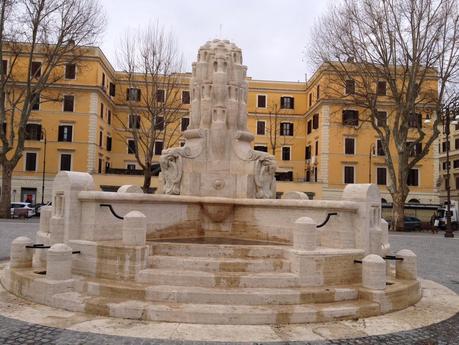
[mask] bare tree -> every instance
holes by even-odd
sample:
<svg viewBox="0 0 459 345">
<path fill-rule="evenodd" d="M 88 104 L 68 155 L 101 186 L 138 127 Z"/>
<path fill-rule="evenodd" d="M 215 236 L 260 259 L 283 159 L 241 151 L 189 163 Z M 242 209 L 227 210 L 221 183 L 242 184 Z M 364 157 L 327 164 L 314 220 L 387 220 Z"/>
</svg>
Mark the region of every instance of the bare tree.
<svg viewBox="0 0 459 345">
<path fill-rule="evenodd" d="M 123 129 L 122 137 L 127 133 L 135 142 L 135 157 L 144 174 L 143 192 L 147 193 L 150 189 L 152 173 L 151 169 L 155 152 L 155 146 L 162 142 L 162 148 L 167 148 L 176 144 L 180 133 L 181 119 L 185 113 L 182 106 L 183 76 L 180 72 L 182 71 L 182 58 L 172 33 L 168 32 L 157 23 L 149 25 L 146 29 L 133 33 L 128 31 L 122 40 L 118 54 L 119 64 L 127 77 L 128 90 L 126 96 L 128 107 L 128 119 L 122 118 L 120 114 L 116 115 Z"/>
<path fill-rule="evenodd" d="M 385 159 L 390 179 L 388 188 L 393 200 L 393 222 L 396 229 L 403 227 L 404 203 L 409 192 L 408 179 L 410 170 L 426 156 L 439 134 L 439 127 L 444 111 L 456 98 L 455 84 L 458 80 L 459 54 L 459 26 L 458 5 L 456 0 L 345 0 L 341 3 L 331 8 L 327 14 L 317 22 L 313 30 L 314 39 L 310 47 L 310 55 L 314 63 L 319 64 L 333 76 L 329 84 L 334 84 L 333 77 L 337 79 L 340 88 L 339 93 L 343 95 L 344 85 L 353 79 L 355 90 L 345 97 L 345 101 L 364 109 L 361 120 L 368 122 L 380 139 L 385 153 Z M 385 122 L 378 112 L 384 107 L 391 110 Z M 423 125 L 422 116 L 430 116 L 432 123 L 429 127 Z M 387 85 L 387 96 L 381 89 Z"/>
<path fill-rule="evenodd" d="M 0 204 L 0 218 L 10 218 L 11 186 L 13 171 L 23 154 L 27 123 L 34 105 L 46 91 L 52 89 L 64 76 L 64 66 L 68 64 L 79 64 L 84 53 L 82 46 L 93 44 L 103 30 L 105 19 L 97 0 L 0 0 L 0 61 L 7 61 L 0 65 L 0 123 L 7 126 L 0 126 L 0 164 L 2 168 L 2 192 Z M 40 66 L 34 61 L 41 61 Z"/>
</svg>

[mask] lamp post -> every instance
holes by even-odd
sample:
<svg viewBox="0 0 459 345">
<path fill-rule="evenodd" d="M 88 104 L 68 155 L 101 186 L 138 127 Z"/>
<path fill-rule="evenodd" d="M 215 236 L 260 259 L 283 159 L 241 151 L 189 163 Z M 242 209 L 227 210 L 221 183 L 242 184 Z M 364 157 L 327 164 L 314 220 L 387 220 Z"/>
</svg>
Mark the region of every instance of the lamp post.
<svg viewBox="0 0 459 345">
<path fill-rule="evenodd" d="M 45 182 L 46 164 L 46 156 L 47 140 L 46 131 L 43 127 L 41 131 L 44 141 L 44 151 L 43 158 L 42 185 L 41 203 L 43 206 L 44 202 L 44 196 Z"/>
<path fill-rule="evenodd" d="M 369 182 L 371 185 L 372 181 L 372 156 L 374 153 L 375 145 L 373 142 L 370 146 L 369 157 L 369 172 L 368 170 L 369 178 Z"/>
<path fill-rule="evenodd" d="M 442 116 L 444 128 L 444 133 L 446 136 L 446 179 L 445 184 L 447 195 L 447 208 L 446 221 L 447 219 L 446 229 L 444 237 L 453 238 L 454 234 L 452 230 L 451 219 L 451 199 L 450 176 L 450 157 L 449 153 L 450 149 L 450 143 L 449 139 L 451 118 L 450 109 L 448 106 L 445 111 L 444 116 Z M 452 113 L 452 116 L 455 116 L 456 110 L 455 112 L 455 108 Z"/>
</svg>

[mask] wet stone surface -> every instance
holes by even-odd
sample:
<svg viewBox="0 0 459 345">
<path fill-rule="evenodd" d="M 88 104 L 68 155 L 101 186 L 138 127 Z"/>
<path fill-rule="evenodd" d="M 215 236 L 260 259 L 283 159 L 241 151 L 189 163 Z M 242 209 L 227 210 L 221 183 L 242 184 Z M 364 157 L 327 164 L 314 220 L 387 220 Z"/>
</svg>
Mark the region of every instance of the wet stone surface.
<svg viewBox="0 0 459 345">
<path fill-rule="evenodd" d="M 49 327 L 25 322 L 0 316 L 0 343 L 5 345 L 30 344 L 38 345 L 45 344 L 68 345 L 140 345 L 167 344 L 174 345 L 215 344 L 222 345 L 228 343 L 220 342 L 212 342 L 144 339 L 140 338 L 114 336 L 84 332 L 79 332 L 68 330 Z M 277 344 L 302 344 L 321 345 L 332 344 L 355 345 L 392 345 L 405 344 L 428 345 L 444 345 L 442 344 L 454 345 L 459 344 L 459 313 L 454 316 L 442 322 L 418 329 L 390 334 L 350 339 L 306 342 L 297 341 L 287 342 L 258 342 L 234 343 L 235 344 Z"/>
</svg>

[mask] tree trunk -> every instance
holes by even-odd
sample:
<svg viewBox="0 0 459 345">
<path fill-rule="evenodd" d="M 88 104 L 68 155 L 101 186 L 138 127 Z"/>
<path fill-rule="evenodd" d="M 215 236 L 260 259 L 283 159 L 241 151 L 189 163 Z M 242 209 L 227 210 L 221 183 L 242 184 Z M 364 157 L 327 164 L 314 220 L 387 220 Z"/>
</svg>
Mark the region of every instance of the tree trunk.
<svg viewBox="0 0 459 345">
<path fill-rule="evenodd" d="M 11 218 L 11 192 L 12 178 L 13 168 L 6 164 L 2 165 L 2 187 L 0 203 L 0 218 Z"/>
<path fill-rule="evenodd" d="M 392 230 L 399 231 L 403 231 L 404 225 L 404 207 L 406 196 L 403 196 L 401 192 L 397 192 L 393 197 L 392 221 Z"/>
<path fill-rule="evenodd" d="M 144 169 L 144 180 L 143 184 L 142 189 L 144 193 L 149 193 L 150 188 L 151 184 L 151 177 L 152 179 L 151 169 L 149 165 L 148 168 Z"/>
</svg>

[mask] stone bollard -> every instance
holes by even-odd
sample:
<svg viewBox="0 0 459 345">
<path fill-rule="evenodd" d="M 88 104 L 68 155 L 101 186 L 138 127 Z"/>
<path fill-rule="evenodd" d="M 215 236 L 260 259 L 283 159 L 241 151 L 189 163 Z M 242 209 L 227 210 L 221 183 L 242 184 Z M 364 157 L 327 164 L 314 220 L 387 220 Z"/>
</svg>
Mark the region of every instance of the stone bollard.
<svg viewBox="0 0 459 345">
<path fill-rule="evenodd" d="M 402 258 L 402 261 L 396 260 L 396 277 L 400 279 L 417 280 L 417 258 L 415 253 L 408 249 L 404 249 L 397 252 L 396 255 L 397 258 Z"/>
<path fill-rule="evenodd" d="M 318 234 L 316 227 L 316 223 L 312 219 L 308 217 L 300 217 L 295 222 L 295 227 L 293 233 L 293 248 L 296 250 L 307 251 L 311 251 L 315 250 L 317 246 Z"/>
<path fill-rule="evenodd" d="M 138 211 L 132 211 L 124 216 L 122 234 L 123 245 L 137 246 L 141 246 L 145 245 L 146 241 L 146 218 L 144 214 Z"/>
<path fill-rule="evenodd" d="M 365 288 L 377 290 L 384 290 L 386 286 L 386 264 L 385 260 L 381 257 L 374 254 L 370 254 L 365 257 L 362 261 L 362 286 Z"/>
<path fill-rule="evenodd" d="M 141 188 L 141 187 L 134 185 L 123 185 L 119 187 L 117 191 L 119 193 L 143 193 L 143 191 Z"/>
<path fill-rule="evenodd" d="M 32 267 L 33 249 L 31 248 L 26 248 L 26 246 L 33 245 L 33 241 L 27 237 L 18 237 L 12 241 L 10 249 L 10 268 L 27 268 Z"/>
<path fill-rule="evenodd" d="M 72 268 L 72 249 L 67 245 L 63 243 L 57 243 L 50 247 L 47 253 L 47 263 L 46 278 L 50 280 L 67 280 L 72 278 L 71 270 Z"/>
<path fill-rule="evenodd" d="M 49 233 L 50 231 L 50 222 L 52 214 L 52 206 L 42 206 L 40 212 L 40 224 L 39 228 L 41 232 L 45 233 Z"/>
</svg>

